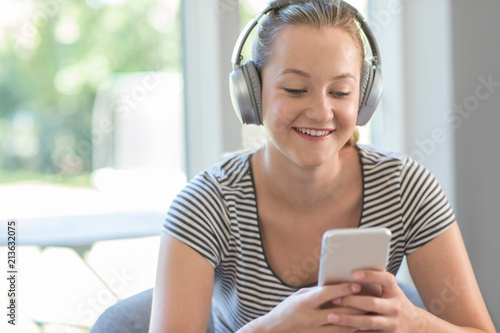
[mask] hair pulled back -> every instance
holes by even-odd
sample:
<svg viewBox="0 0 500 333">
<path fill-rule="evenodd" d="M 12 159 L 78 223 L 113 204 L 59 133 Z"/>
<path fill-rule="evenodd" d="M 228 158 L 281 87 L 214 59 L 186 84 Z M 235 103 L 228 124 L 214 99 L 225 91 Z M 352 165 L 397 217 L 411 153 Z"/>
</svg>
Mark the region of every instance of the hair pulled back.
<svg viewBox="0 0 500 333">
<path fill-rule="evenodd" d="M 331 1 L 317 0 L 319 1 L 312 0 L 307 2 L 292 4 L 282 8 L 277 8 L 271 11 L 267 16 L 262 19 L 252 47 L 252 59 L 259 73 L 264 68 L 270 55 L 273 43 L 276 39 L 280 31 L 289 26 L 306 25 L 322 28 L 335 27 L 342 29 L 350 35 L 355 43 L 360 55 L 360 58 L 363 62 L 365 57 L 363 40 L 361 36 L 359 25 L 354 14 L 340 1 L 336 0 Z"/>
<path fill-rule="evenodd" d="M 272 51 L 272 47 L 274 42 L 281 31 L 288 26 L 307 25 L 319 28 L 326 28 L 333 27 L 341 29 L 348 33 L 352 38 L 360 55 L 361 63 L 360 71 L 362 71 L 365 57 L 364 45 L 360 30 L 359 24 L 354 13 L 345 6 L 341 1 L 337 0 L 328 1 L 322 0 L 312 0 L 307 2 L 292 4 L 282 8 L 275 8 L 265 17 L 262 20 L 252 46 L 252 59 L 259 73 L 262 71 L 266 64 Z M 357 127 L 347 144 L 354 145 L 360 136 Z"/>
</svg>

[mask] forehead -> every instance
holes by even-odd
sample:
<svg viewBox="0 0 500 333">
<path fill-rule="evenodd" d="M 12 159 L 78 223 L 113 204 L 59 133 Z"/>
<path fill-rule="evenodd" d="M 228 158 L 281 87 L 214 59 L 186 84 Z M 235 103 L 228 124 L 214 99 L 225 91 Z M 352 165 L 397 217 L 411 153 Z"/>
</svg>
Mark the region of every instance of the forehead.
<svg viewBox="0 0 500 333">
<path fill-rule="evenodd" d="M 362 63 L 361 55 L 354 39 L 345 30 L 335 27 L 326 27 L 322 28 L 306 25 L 287 26 L 279 32 L 271 48 L 267 66 L 275 69 L 293 67 L 299 67 L 303 70 L 320 73 L 327 71 L 351 72 L 359 77 Z"/>
</svg>

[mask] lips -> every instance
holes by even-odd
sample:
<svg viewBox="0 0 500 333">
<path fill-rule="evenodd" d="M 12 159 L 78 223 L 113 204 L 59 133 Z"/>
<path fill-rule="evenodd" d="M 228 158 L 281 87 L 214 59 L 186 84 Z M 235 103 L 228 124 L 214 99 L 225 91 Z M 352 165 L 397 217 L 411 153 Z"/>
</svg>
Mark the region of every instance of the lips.
<svg viewBox="0 0 500 333">
<path fill-rule="evenodd" d="M 311 141 L 322 141 L 327 139 L 331 137 L 331 134 L 336 130 L 325 129 L 303 128 L 295 127 L 293 128 L 298 135 L 304 139 Z"/>
<path fill-rule="evenodd" d="M 295 130 L 303 134 L 305 134 L 316 137 L 319 137 L 327 135 L 333 131 L 327 130 L 320 130 L 301 128 L 295 128 Z"/>
</svg>

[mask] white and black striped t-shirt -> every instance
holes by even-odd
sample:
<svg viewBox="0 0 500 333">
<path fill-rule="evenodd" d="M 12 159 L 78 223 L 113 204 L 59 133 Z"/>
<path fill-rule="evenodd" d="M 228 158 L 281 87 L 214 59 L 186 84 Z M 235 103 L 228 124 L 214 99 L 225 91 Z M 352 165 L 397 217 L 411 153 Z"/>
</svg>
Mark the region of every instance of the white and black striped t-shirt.
<svg viewBox="0 0 500 333">
<path fill-rule="evenodd" d="M 194 178 L 177 197 L 171 205 L 163 230 L 192 247 L 210 262 L 215 270 L 215 281 L 212 308 L 216 332 L 234 332 L 250 321 L 267 313 L 287 297 L 299 289 L 285 284 L 271 269 L 264 253 L 258 219 L 255 190 L 251 168 L 251 154 L 235 156 L 216 165 Z M 362 166 L 363 200 L 359 228 L 378 226 L 388 227 L 392 232 L 390 256 L 387 270 L 395 274 L 399 268 L 403 256 L 417 249 L 440 234 L 455 221 L 455 216 L 439 184 L 429 171 L 414 161 L 399 153 L 384 151 L 371 146 L 357 145 Z"/>
</svg>

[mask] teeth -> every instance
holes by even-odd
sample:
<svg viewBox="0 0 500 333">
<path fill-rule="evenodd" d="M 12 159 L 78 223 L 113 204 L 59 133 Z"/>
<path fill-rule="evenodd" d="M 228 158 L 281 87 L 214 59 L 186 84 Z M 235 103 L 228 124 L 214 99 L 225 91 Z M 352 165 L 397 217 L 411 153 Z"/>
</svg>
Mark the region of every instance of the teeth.
<svg viewBox="0 0 500 333">
<path fill-rule="evenodd" d="M 298 131 L 304 134 L 307 134 L 313 136 L 323 136 L 328 134 L 330 132 L 325 130 L 324 131 L 320 131 L 308 129 L 297 128 Z"/>
</svg>

